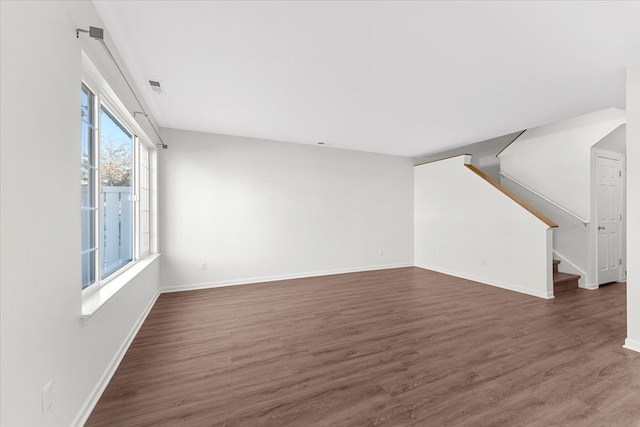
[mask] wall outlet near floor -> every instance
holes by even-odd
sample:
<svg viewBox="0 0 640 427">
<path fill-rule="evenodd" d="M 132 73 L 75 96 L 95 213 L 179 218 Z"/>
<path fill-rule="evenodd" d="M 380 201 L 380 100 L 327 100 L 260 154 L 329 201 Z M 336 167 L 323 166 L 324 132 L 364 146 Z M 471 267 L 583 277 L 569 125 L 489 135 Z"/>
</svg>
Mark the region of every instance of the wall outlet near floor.
<svg viewBox="0 0 640 427">
<path fill-rule="evenodd" d="M 483 266 L 487 266 L 487 262 L 486 258 L 483 258 L 482 260 L 482 264 Z"/>
<path fill-rule="evenodd" d="M 44 415 L 48 413 L 52 406 L 53 402 L 53 386 L 52 381 L 49 381 L 42 390 L 42 414 Z"/>
<path fill-rule="evenodd" d="M 379 255 L 382 256 L 384 255 L 384 251 L 383 249 L 379 249 Z"/>
<path fill-rule="evenodd" d="M 202 262 L 201 265 L 201 269 L 202 271 L 207 270 L 207 264 L 206 262 Z"/>
</svg>

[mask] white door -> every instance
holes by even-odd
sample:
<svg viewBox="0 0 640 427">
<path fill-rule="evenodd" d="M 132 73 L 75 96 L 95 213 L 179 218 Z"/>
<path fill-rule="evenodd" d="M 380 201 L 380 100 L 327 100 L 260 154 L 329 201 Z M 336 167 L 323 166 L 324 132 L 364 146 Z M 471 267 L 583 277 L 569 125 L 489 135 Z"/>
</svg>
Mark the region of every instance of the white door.
<svg viewBox="0 0 640 427">
<path fill-rule="evenodd" d="M 596 184 L 597 248 L 598 284 L 613 282 L 619 280 L 622 261 L 621 246 L 621 234 L 623 182 L 623 161 L 621 157 L 596 154 Z"/>
</svg>

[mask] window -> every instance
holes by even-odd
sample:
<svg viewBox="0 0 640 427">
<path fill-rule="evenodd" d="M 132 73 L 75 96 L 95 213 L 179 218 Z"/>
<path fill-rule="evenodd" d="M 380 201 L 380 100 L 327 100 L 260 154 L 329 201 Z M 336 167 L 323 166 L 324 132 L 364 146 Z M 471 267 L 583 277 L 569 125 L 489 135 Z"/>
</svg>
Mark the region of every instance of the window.
<svg viewBox="0 0 640 427">
<path fill-rule="evenodd" d="M 113 107 L 112 99 L 83 83 L 81 87 L 81 185 L 82 289 L 86 292 L 97 289 L 141 258 L 150 253 L 150 151 L 131 130 L 135 127 L 133 119 L 123 119 L 128 113 Z"/>
<path fill-rule="evenodd" d="M 139 211 L 140 219 L 140 256 L 143 257 L 150 253 L 150 154 L 148 148 L 140 144 L 139 167 L 140 197 L 140 207 Z"/>
<path fill-rule="evenodd" d="M 86 86 L 82 84 L 81 95 L 81 200 L 82 256 L 82 290 L 95 283 L 96 273 L 94 260 L 97 252 L 95 230 L 95 223 L 97 207 L 95 194 L 96 158 L 94 151 L 95 121 L 94 107 L 95 96 Z"/>
<path fill-rule="evenodd" d="M 133 190 L 133 152 L 134 136 L 125 129 L 109 112 L 105 107 L 101 105 L 100 112 L 99 168 L 100 176 L 100 188 L 99 195 L 100 217 L 101 278 L 104 279 L 133 260 L 133 234 L 134 230 L 133 211 L 134 197 Z"/>
</svg>

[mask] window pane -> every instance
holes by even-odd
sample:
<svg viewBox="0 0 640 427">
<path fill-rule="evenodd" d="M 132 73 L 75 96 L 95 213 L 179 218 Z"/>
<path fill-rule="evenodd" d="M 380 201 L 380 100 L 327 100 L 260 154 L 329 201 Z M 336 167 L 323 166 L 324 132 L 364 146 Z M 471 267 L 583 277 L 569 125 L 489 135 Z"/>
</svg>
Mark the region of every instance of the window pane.
<svg viewBox="0 0 640 427">
<path fill-rule="evenodd" d="M 133 259 L 133 213 L 132 190 L 133 146 L 133 137 L 105 109 L 101 107 L 100 114 L 100 202 L 102 221 L 101 229 L 102 267 L 102 278 L 105 278 Z"/>
<path fill-rule="evenodd" d="M 82 122 L 81 125 L 81 160 L 82 164 L 89 164 L 93 165 L 92 150 L 92 131 L 90 126 L 86 123 Z"/>
<path fill-rule="evenodd" d="M 95 264 L 94 260 L 95 256 L 95 251 L 91 251 L 82 255 L 82 289 L 84 289 L 95 282 Z"/>
<path fill-rule="evenodd" d="M 95 228 L 94 224 L 95 218 L 94 209 L 82 209 L 81 214 L 82 240 L 82 249 L 83 253 L 90 249 L 95 249 L 95 237 L 94 232 Z"/>
<path fill-rule="evenodd" d="M 90 128 L 87 123 L 81 122 L 81 160 L 83 164 L 88 163 L 89 161 L 89 155 L 90 133 Z"/>
<path fill-rule="evenodd" d="M 92 185 L 94 178 L 93 179 L 94 172 L 86 166 L 81 166 L 81 207 L 94 207 L 93 196 L 93 185 Z"/>
<path fill-rule="evenodd" d="M 87 88 L 83 86 L 81 93 L 81 119 L 86 122 L 92 124 L 94 123 L 93 112 L 93 95 Z"/>
<path fill-rule="evenodd" d="M 148 254 L 150 245 L 149 220 L 149 166 L 149 150 L 141 144 L 140 149 L 139 174 L 140 182 L 140 188 L 139 192 L 140 198 L 139 204 L 140 226 L 140 256 L 144 256 Z"/>
</svg>

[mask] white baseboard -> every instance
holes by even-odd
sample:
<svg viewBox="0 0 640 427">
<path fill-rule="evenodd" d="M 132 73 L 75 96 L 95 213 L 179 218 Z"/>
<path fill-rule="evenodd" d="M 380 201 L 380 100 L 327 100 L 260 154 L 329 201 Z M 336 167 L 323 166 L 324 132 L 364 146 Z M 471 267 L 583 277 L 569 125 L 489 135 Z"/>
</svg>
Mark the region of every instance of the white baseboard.
<svg viewBox="0 0 640 427">
<path fill-rule="evenodd" d="M 74 420 L 71 425 L 81 427 L 85 424 L 98 401 L 112 378 L 139 330 L 143 324 L 159 296 L 161 292 L 157 291 L 135 323 L 129 333 L 112 359 L 109 365 L 85 402 L 79 413 Z"/>
<path fill-rule="evenodd" d="M 413 267 L 414 263 L 399 263 L 395 264 L 391 264 L 370 266 L 329 270 L 305 273 L 299 273 L 280 275 L 245 278 L 240 279 L 179 285 L 172 285 L 161 288 L 162 293 L 186 291 L 232 286 L 245 285 L 268 282 L 296 279 L 323 276 L 330 275 L 379 270 L 408 267 Z"/>
<path fill-rule="evenodd" d="M 626 338 L 625 343 L 623 347 L 630 350 L 638 352 L 640 352 L 640 341 L 634 339 Z"/>
<path fill-rule="evenodd" d="M 588 283 L 581 285 L 579 283 L 579 287 L 588 290 L 595 290 L 599 289 L 599 285 L 595 283 Z"/>
<path fill-rule="evenodd" d="M 554 299 L 554 294 L 546 291 L 538 291 L 513 285 L 508 283 L 497 281 L 477 276 L 462 273 L 428 265 L 416 265 L 417 267 L 438 272 L 452 276 L 500 288 L 533 296 L 545 299 Z"/>
</svg>

